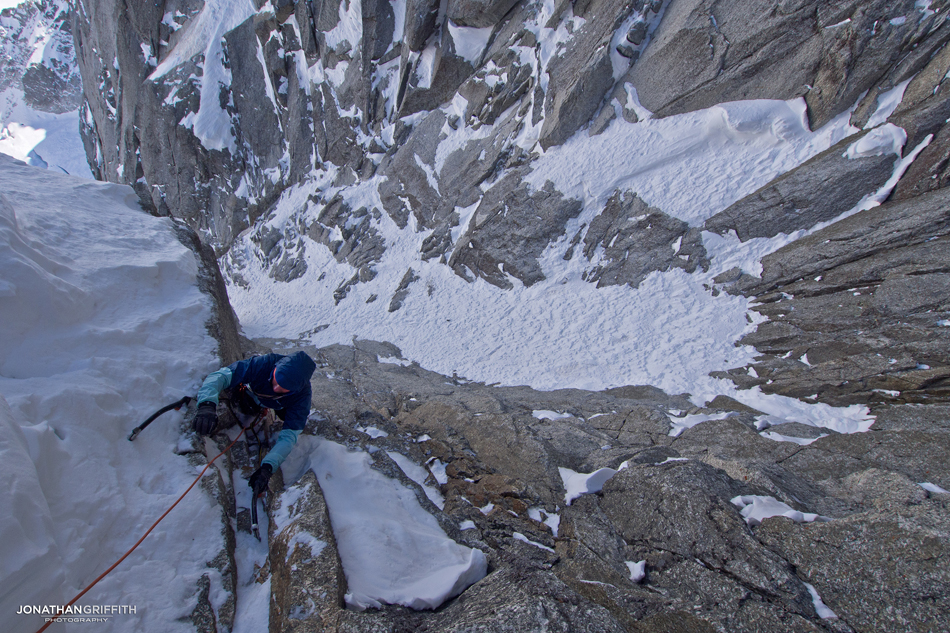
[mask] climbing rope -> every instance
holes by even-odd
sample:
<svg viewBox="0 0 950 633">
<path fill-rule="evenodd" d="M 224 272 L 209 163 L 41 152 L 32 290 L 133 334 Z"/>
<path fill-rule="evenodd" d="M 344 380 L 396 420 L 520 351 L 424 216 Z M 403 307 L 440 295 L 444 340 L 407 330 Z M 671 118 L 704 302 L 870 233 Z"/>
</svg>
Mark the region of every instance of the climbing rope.
<svg viewBox="0 0 950 633">
<path fill-rule="evenodd" d="M 151 532 L 191 490 L 215 461 L 230 450 L 244 434 L 247 428 L 243 426 L 241 431 L 235 439 L 220 453 L 208 462 L 196 479 L 191 484 L 182 494 L 142 536 L 125 554 L 69 602 L 66 607 L 72 606 L 76 602 L 101 580 L 112 571 L 132 553 L 144 540 Z M 55 614 L 49 621 L 36 632 L 41 633 L 57 620 L 61 614 Z"/>
</svg>

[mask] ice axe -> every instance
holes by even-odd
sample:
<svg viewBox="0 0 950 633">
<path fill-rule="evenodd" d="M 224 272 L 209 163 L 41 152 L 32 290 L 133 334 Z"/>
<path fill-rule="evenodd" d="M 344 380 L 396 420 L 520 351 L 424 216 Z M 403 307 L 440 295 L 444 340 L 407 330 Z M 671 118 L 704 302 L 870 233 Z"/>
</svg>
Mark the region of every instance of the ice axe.
<svg viewBox="0 0 950 633">
<path fill-rule="evenodd" d="M 145 429 L 151 422 L 161 415 L 170 410 L 180 410 L 182 406 L 186 406 L 192 400 L 192 396 L 184 396 L 183 398 L 158 410 L 140 425 L 133 430 L 128 437 L 128 441 L 133 441 L 141 431 Z"/>
<path fill-rule="evenodd" d="M 251 510 L 251 528 L 252 534 L 256 537 L 258 541 L 261 541 L 259 529 L 258 512 L 257 508 L 259 496 L 258 495 L 253 495 Z M 263 493 L 259 495 L 263 497 Z"/>
</svg>

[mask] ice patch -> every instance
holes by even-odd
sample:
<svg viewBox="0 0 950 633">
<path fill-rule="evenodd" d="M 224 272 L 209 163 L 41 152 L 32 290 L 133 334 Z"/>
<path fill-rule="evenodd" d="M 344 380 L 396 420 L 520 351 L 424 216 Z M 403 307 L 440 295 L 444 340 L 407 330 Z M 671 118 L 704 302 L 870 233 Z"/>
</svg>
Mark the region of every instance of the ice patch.
<svg viewBox="0 0 950 633">
<path fill-rule="evenodd" d="M 950 492 L 935 484 L 928 482 L 918 483 L 920 487 L 929 492 L 935 493 L 946 494 L 950 494 Z"/>
</svg>

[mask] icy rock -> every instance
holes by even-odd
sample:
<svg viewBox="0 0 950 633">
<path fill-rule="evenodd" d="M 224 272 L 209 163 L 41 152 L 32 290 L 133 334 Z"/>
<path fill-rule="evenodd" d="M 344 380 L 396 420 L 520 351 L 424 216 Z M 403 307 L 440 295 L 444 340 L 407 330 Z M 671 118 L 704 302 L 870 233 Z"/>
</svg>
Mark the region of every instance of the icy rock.
<svg viewBox="0 0 950 633">
<path fill-rule="evenodd" d="M 849 137 L 836 145 L 735 203 L 706 221 L 705 229 L 722 234 L 733 230 L 742 241 L 757 237 L 772 237 L 780 233 L 788 234 L 800 229 L 808 229 L 821 222 L 830 220 L 855 206 L 863 197 L 877 191 L 891 176 L 895 159 L 894 153 L 851 159 L 844 156 L 845 150 L 856 142 L 855 137 Z"/>
</svg>

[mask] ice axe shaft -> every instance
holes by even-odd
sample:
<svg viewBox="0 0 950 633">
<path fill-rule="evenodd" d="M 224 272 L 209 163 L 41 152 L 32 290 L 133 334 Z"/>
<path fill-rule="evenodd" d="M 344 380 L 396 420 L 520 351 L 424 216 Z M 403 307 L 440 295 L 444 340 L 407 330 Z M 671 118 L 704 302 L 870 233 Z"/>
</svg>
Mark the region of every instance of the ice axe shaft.
<svg viewBox="0 0 950 633">
<path fill-rule="evenodd" d="M 253 495 L 252 505 L 251 510 L 251 528 L 253 535 L 258 539 L 256 540 L 261 541 L 259 530 L 257 505 L 258 505 L 258 495 Z"/>
<path fill-rule="evenodd" d="M 189 396 L 185 396 L 179 400 L 160 409 L 153 414 L 144 422 L 133 430 L 128 437 L 128 441 L 133 441 L 141 431 L 145 429 L 151 422 L 164 413 L 173 409 L 178 410 L 183 406 L 187 405 L 193 398 Z"/>
</svg>

